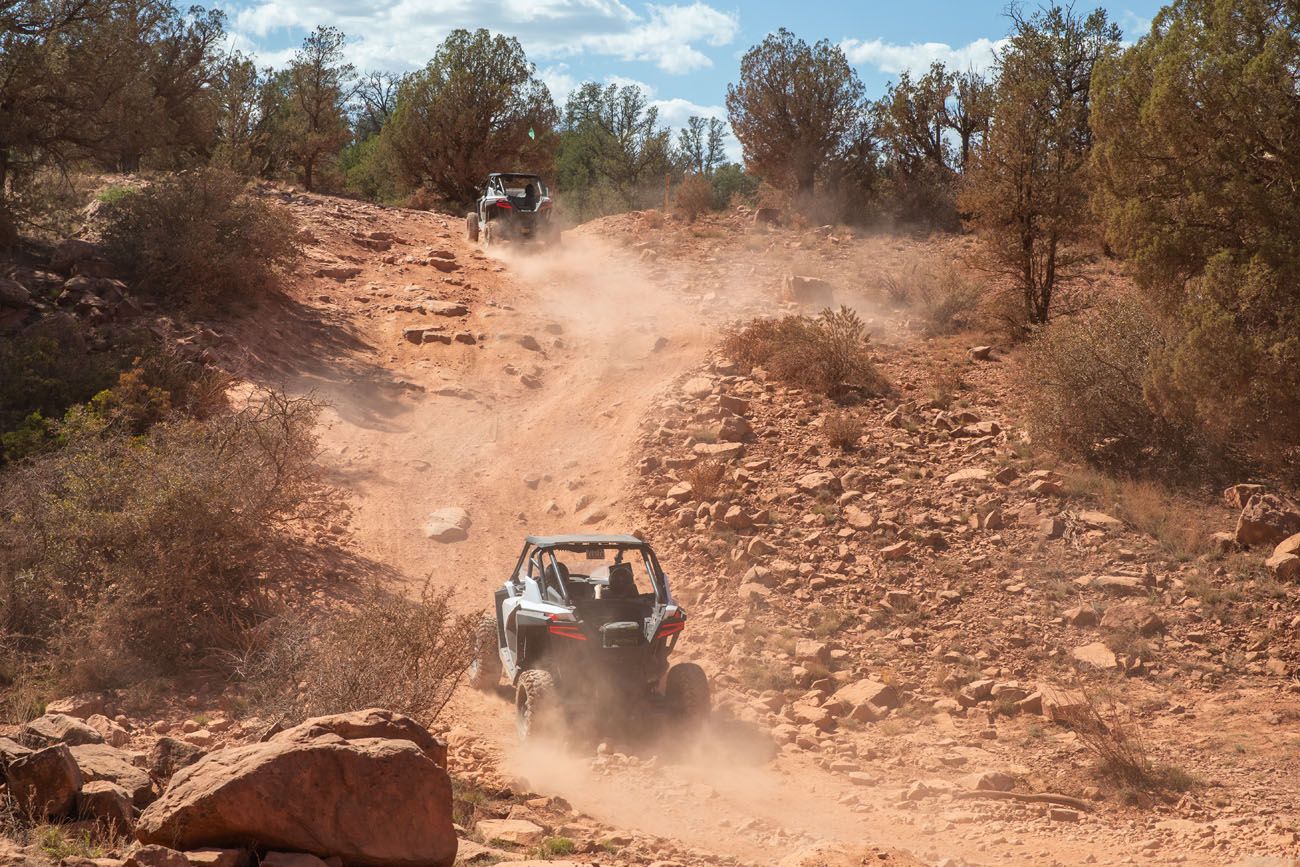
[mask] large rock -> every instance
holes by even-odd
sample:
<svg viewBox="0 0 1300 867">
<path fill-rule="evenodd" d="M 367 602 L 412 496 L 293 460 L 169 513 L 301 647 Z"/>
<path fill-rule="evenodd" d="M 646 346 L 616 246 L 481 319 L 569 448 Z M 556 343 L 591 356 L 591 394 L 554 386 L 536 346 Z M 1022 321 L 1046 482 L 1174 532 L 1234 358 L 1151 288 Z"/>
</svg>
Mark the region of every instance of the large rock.
<svg viewBox="0 0 1300 867">
<path fill-rule="evenodd" d="M 0 277 L 0 308 L 22 308 L 28 306 L 31 301 L 31 294 L 24 286 L 16 281 Z"/>
<path fill-rule="evenodd" d="M 32 750 L 9 738 L 4 737 L 0 737 L 0 780 L 3 780 L 3 772 L 10 762 L 20 757 L 31 754 Z"/>
<path fill-rule="evenodd" d="M 182 853 L 161 845 L 146 845 L 132 852 L 125 861 L 124 867 L 189 867 L 189 862 Z"/>
<path fill-rule="evenodd" d="M 76 264 L 97 258 L 99 252 L 98 247 L 93 243 L 79 239 L 70 238 L 62 241 L 57 245 L 51 257 L 49 267 L 54 271 L 65 274 L 70 274 Z"/>
<path fill-rule="evenodd" d="M 424 530 L 425 537 L 440 542 L 451 542 L 462 541 L 468 538 L 468 530 L 471 525 L 471 520 L 467 511 L 457 507 L 448 507 L 437 510 L 431 514 Z"/>
<path fill-rule="evenodd" d="M 75 810 L 77 794 L 84 780 L 68 747 L 61 743 L 12 759 L 6 767 L 5 774 L 10 795 L 24 812 L 40 816 L 63 817 Z"/>
<path fill-rule="evenodd" d="M 63 714 L 80 719 L 87 719 L 95 714 L 108 715 L 108 696 L 102 693 L 91 693 L 83 693 L 49 702 L 45 708 L 47 714 Z"/>
<path fill-rule="evenodd" d="M 313 855 L 299 852 L 267 852 L 259 861 L 259 867 L 328 867 L 325 861 Z"/>
<path fill-rule="evenodd" d="M 1052 722 L 1068 722 L 1076 715 L 1087 709 L 1087 699 L 1082 692 L 1065 689 L 1052 684 L 1040 683 L 1037 692 L 1029 699 L 1035 699 L 1034 703 L 1038 705 L 1038 712 Z"/>
<path fill-rule="evenodd" d="M 1077 647 L 1072 651 L 1072 655 L 1075 660 L 1084 665 L 1103 670 L 1112 670 L 1119 666 L 1115 655 L 1105 643 L 1098 641 Z"/>
<path fill-rule="evenodd" d="M 345 740 L 376 738 L 408 741 L 417 745 L 428 758 L 444 770 L 447 766 L 447 744 L 409 717 L 385 709 L 374 708 L 365 710 L 312 718 L 295 727 L 281 731 L 268 738 L 269 742 L 278 742 L 304 744 L 330 736 Z"/>
<path fill-rule="evenodd" d="M 834 474 L 824 471 L 808 473 L 796 480 L 796 487 L 801 491 L 811 494 L 825 493 L 830 494 L 840 493 L 840 481 Z"/>
<path fill-rule="evenodd" d="M 545 834 L 544 829 L 535 823 L 527 820 L 507 818 L 503 819 L 484 819 L 476 822 L 476 829 L 485 840 L 498 841 L 514 845 L 534 845 L 541 842 Z"/>
<path fill-rule="evenodd" d="M 1300 534 L 1300 507 L 1275 495 L 1258 493 L 1251 496 L 1239 517 L 1235 532 L 1236 541 L 1242 546 L 1263 545 L 1277 545 L 1293 535 Z"/>
<path fill-rule="evenodd" d="M 833 694 L 832 700 L 848 708 L 850 717 L 871 719 L 885 711 L 899 706 L 899 694 L 895 687 L 877 680 L 867 678 L 842 687 Z"/>
<path fill-rule="evenodd" d="M 284 739 L 216 751 L 177 773 L 167 791 L 139 817 L 137 836 L 144 843 L 160 843 L 182 848 L 238 846 L 253 842 L 264 848 L 309 852 L 325 859 L 335 855 L 350 867 L 451 867 L 458 848 L 451 818 L 451 790 L 448 775 L 413 740 L 364 737 L 346 740 L 340 732 L 353 730 L 353 723 L 313 723 L 323 732 L 312 740 L 303 731 Z"/>
<path fill-rule="evenodd" d="M 122 787 L 128 794 L 133 804 L 139 808 L 144 808 L 157 797 L 148 772 L 133 765 L 128 754 L 107 745 L 81 745 L 70 748 L 71 753 L 86 781 L 107 781 Z"/>
<path fill-rule="evenodd" d="M 188 851 L 183 854 L 189 867 L 246 867 L 250 860 L 250 853 L 243 849 L 204 848 Z"/>
<path fill-rule="evenodd" d="M 29 746 L 48 746 L 58 743 L 65 743 L 69 745 L 98 744 L 103 742 L 103 736 L 81 720 L 64 714 L 49 713 L 32 720 L 23 726 L 21 740 Z"/>
<path fill-rule="evenodd" d="M 148 768 L 155 776 L 164 779 L 169 778 L 181 769 L 197 762 L 204 754 L 204 750 L 199 747 L 171 737 L 161 737 L 151 748 L 147 757 Z"/>
<path fill-rule="evenodd" d="M 1148 606 L 1140 603 L 1120 603 L 1107 607 L 1100 622 L 1101 628 L 1108 630 L 1150 636 L 1165 631 L 1165 624 L 1161 617 Z"/>
<path fill-rule="evenodd" d="M 818 308 L 824 308 L 834 306 L 833 289 L 830 283 L 823 279 L 809 276 L 788 275 L 783 279 L 782 290 L 783 299 L 789 301 Z"/>
<path fill-rule="evenodd" d="M 132 829 L 134 813 L 131 800 L 124 788 L 105 780 L 87 782 L 78 794 L 77 803 L 79 818 L 112 828 L 116 833 L 125 834 Z"/>
<path fill-rule="evenodd" d="M 1287 538 L 1277 545 L 1272 554 L 1266 561 L 1265 565 L 1272 570 L 1277 579 L 1283 581 L 1300 581 L 1300 532 Z"/>
<path fill-rule="evenodd" d="M 115 747 L 121 747 L 127 745 L 130 740 L 130 734 L 120 725 L 102 714 L 93 714 L 86 719 L 86 724 L 100 734 L 106 744 Z"/>
<path fill-rule="evenodd" d="M 1226 488 L 1223 494 L 1225 502 L 1232 508 L 1243 509 L 1253 495 L 1266 492 L 1264 486 L 1259 484 L 1237 484 Z"/>
</svg>

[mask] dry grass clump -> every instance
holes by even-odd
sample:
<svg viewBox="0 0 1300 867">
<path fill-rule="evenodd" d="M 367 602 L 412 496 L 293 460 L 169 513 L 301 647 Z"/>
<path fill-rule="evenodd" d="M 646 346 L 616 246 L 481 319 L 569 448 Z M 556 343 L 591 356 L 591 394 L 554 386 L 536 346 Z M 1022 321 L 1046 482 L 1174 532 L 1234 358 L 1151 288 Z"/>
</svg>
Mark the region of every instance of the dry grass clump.
<svg viewBox="0 0 1300 867">
<path fill-rule="evenodd" d="M 962 276 L 959 271 L 951 267 L 925 268 L 914 265 L 903 273 L 884 273 L 880 278 L 885 297 L 897 306 L 909 308 L 919 316 L 925 335 L 932 336 L 951 334 L 971 326 L 982 302 L 983 293 L 979 287 Z"/>
<path fill-rule="evenodd" d="M 871 362 L 865 326 L 856 312 L 842 306 L 838 311 L 825 310 L 816 318 L 792 315 L 777 319 L 756 319 L 730 332 L 724 342 L 724 349 L 730 358 L 748 367 L 763 366 L 779 379 L 801 388 L 835 397 L 854 391 L 881 395 L 889 390 L 888 383 Z"/>
<path fill-rule="evenodd" d="M 1115 478 L 1093 471 L 1081 470 L 1070 474 L 1066 481 L 1067 492 L 1094 498 L 1101 507 L 1137 530 L 1151 536 L 1167 554 L 1179 560 L 1190 561 L 1207 552 L 1212 534 L 1219 528 L 1218 517 L 1214 510 L 1190 500 L 1159 482 L 1145 479 Z"/>
<path fill-rule="evenodd" d="M 248 194 L 244 178 L 213 168 L 170 176 L 118 200 L 109 212 L 103 234 L 108 254 L 133 276 L 136 290 L 179 302 L 215 302 L 250 301 L 277 283 L 280 274 L 300 258 L 297 227 L 290 214 Z"/>
<path fill-rule="evenodd" d="M 426 583 L 417 601 L 375 590 L 349 609 L 306 615 L 288 613 L 268 620 L 249 633 L 244 648 L 229 656 L 231 670 L 246 683 L 250 700 L 259 711 L 295 723 L 309 717 L 375 707 L 389 708 L 429 725 L 446 705 L 471 659 L 471 637 L 477 616 L 457 614 L 449 606 L 449 594 Z"/>
<path fill-rule="evenodd" d="M 727 465 L 720 461 L 713 459 L 700 460 L 681 473 L 682 480 L 690 484 L 695 495 L 701 500 L 715 500 L 726 486 L 727 476 Z"/>
<path fill-rule="evenodd" d="M 146 389 L 119 393 L 122 403 L 98 407 L 95 401 L 73 411 L 60 428 L 59 447 L 12 467 L 0 481 L 0 641 L 15 649 L 27 673 L 69 691 L 122 686 L 192 666 L 229 638 L 232 623 L 245 622 L 263 608 L 270 588 L 263 577 L 277 540 L 317 493 L 314 429 L 317 405 L 275 393 L 258 394 L 242 407 L 203 419 L 167 413 L 140 433 L 134 424 L 114 422 L 118 412 L 131 419 L 153 412 L 164 391 Z"/>
<path fill-rule="evenodd" d="M 856 448 L 864 432 L 864 426 L 861 420 L 856 414 L 845 411 L 837 411 L 829 414 L 824 421 L 823 430 L 830 444 L 843 451 L 849 451 Z"/>
<path fill-rule="evenodd" d="M 90 859 L 107 858 L 130 847 L 132 840 L 105 823 L 80 822 L 73 825 L 50 824 L 43 821 L 36 821 L 18 809 L 14 801 L 0 797 L 0 838 L 6 838 L 20 846 L 29 847 L 30 863 L 34 865 L 57 865 L 63 863 L 85 862 Z"/>
<path fill-rule="evenodd" d="M 1140 724 L 1113 696 L 1096 694 L 1084 688 L 1082 704 L 1066 708 L 1061 721 L 1076 733 L 1083 745 L 1095 758 L 1097 774 L 1117 785 L 1134 797 L 1144 794 L 1168 795 L 1187 791 L 1201 785 L 1196 778 L 1182 769 L 1152 762 Z"/>
</svg>

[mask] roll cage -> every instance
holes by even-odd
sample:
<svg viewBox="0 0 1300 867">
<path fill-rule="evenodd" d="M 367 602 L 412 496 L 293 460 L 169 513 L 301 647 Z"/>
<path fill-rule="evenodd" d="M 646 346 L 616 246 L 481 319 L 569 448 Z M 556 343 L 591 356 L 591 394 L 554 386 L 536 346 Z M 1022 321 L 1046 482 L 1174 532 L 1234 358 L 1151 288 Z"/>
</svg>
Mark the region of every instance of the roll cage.
<svg viewBox="0 0 1300 867">
<path fill-rule="evenodd" d="M 641 556 L 645 572 L 650 577 L 656 604 L 665 605 L 671 602 L 666 577 L 651 547 L 646 543 L 633 537 L 528 537 L 511 576 L 512 581 L 520 583 L 526 578 L 531 578 L 545 591 L 552 591 L 570 607 L 576 605 L 563 581 L 553 581 L 551 576 L 559 574 L 561 565 L 556 556 L 556 551 L 586 555 L 593 551 L 615 551 L 615 564 L 623 563 L 625 553 L 633 552 Z"/>
</svg>

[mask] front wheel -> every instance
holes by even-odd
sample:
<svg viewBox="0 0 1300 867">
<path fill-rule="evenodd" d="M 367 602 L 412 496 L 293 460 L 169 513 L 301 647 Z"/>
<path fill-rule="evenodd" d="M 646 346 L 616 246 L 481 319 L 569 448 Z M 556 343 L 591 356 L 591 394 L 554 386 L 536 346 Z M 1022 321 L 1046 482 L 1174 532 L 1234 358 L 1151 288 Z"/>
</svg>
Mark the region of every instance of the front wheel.
<svg viewBox="0 0 1300 867">
<path fill-rule="evenodd" d="M 466 218 L 466 231 L 467 239 L 471 242 L 477 242 L 479 238 L 479 219 L 477 213 L 470 212 Z"/>
<path fill-rule="evenodd" d="M 710 686 L 704 671 L 695 663 L 680 663 L 671 667 L 667 674 L 664 693 L 668 704 L 675 716 L 682 722 L 688 725 L 701 725 L 707 718 L 711 709 Z"/>
<path fill-rule="evenodd" d="M 499 650 L 496 619 L 486 614 L 475 627 L 473 637 L 472 658 L 467 673 L 468 684 L 473 688 L 489 692 L 499 683 L 502 672 L 502 665 Z"/>
<path fill-rule="evenodd" d="M 560 733 L 560 710 L 553 677 L 550 672 L 538 669 L 526 670 L 519 676 L 516 695 L 516 717 L 518 736 L 522 743 L 557 737 Z"/>
</svg>

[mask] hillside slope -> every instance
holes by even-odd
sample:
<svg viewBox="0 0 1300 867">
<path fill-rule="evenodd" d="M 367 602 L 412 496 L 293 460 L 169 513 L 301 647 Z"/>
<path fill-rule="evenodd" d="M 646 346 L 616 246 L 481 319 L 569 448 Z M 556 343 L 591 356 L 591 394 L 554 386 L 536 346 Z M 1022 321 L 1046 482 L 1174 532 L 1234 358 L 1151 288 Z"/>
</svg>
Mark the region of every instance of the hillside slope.
<svg viewBox="0 0 1300 867">
<path fill-rule="evenodd" d="M 516 752 L 509 701 L 462 691 L 448 715 L 454 758 L 471 784 L 541 793 L 533 818 L 586 840 L 593 859 L 600 835 L 614 833 L 626 863 L 770 863 L 820 844 L 898 846 L 933 864 L 1223 863 L 1296 854 L 1292 721 L 1300 712 L 1290 679 L 1295 595 L 1246 572 L 1246 560 L 1193 560 L 1119 517 L 1086 473 L 1058 465 L 1019 436 L 1010 359 L 999 349 L 976 361 L 966 352 L 979 335 L 926 339 L 914 312 L 890 302 L 889 285 L 937 262 L 963 269 L 973 242 L 755 227 L 740 213 L 685 225 L 650 212 L 609 218 L 574 229 L 555 252 L 471 247 L 453 218 L 278 191 L 310 233 L 309 257 L 282 306 L 221 327 L 210 351 L 251 380 L 323 399 L 322 458 L 352 517 L 328 530 L 394 586 L 450 588 L 465 611 L 484 610 L 528 532 L 644 530 L 656 544 L 693 618 L 678 653 L 701 662 L 712 676 L 719 712 L 710 733 L 683 753 L 612 740 L 598 755 Z M 786 273 L 824 277 L 863 317 L 894 394 L 850 406 L 864 428 L 850 451 L 831 446 L 821 429 L 837 408 L 718 354 L 720 333 L 735 321 L 796 309 L 780 295 Z M 1080 737 L 1052 721 L 1060 706 L 1078 703 L 1081 682 L 1095 697 L 1118 695 L 1156 764 L 1179 769 L 1185 793 L 1151 797 L 1098 780 Z M 731 442 L 727 478 L 716 495 L 682 490 L 683 473 L 708 445 Z M 431 513 L 463 508 L 471 522 L 464 541 L 438 541 Z M 1198 512 L 1198 520 L 1230 527 L 1228 509 Z M 1071 796 L 1073 807 L 1033 800 L 1043 792 Z M 492 809 L 514 818 L 525 809 L 505 802 Z"/>
</svg>

